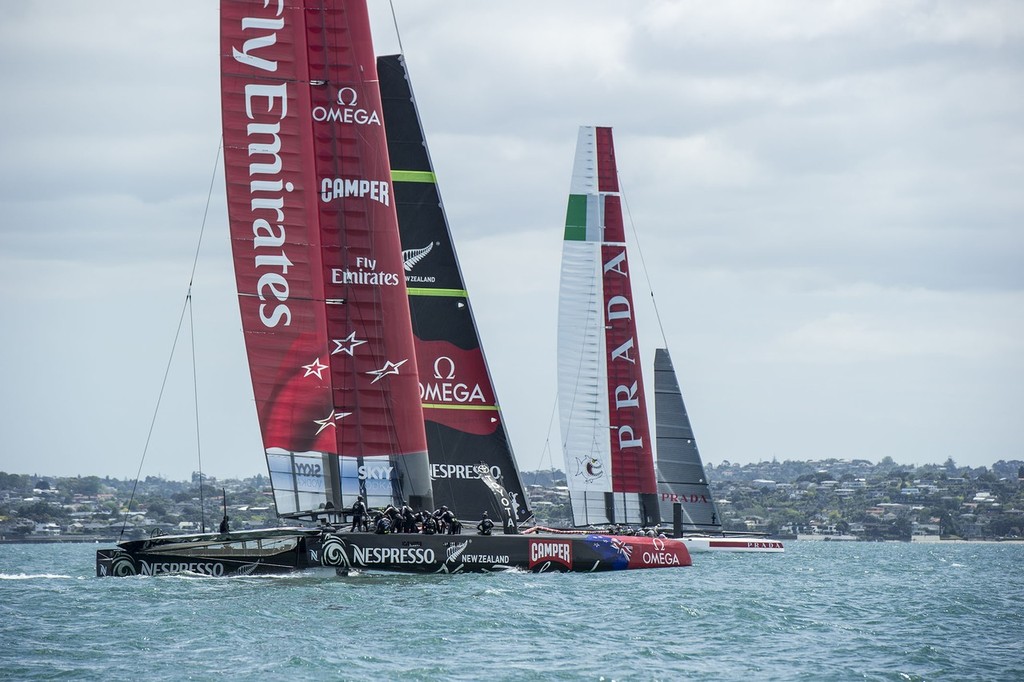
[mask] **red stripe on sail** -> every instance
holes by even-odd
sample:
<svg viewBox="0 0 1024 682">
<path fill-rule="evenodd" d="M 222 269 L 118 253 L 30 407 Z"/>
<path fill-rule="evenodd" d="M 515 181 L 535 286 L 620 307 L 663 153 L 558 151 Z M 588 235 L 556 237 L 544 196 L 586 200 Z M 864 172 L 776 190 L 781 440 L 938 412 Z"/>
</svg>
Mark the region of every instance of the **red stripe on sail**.
<svg viewBox="0 0 1024 682">
<path fill-rule="evenodd" d="M 619 192 L 619 188 L 612 133 L 612 129 L 607 127 L 595 127 L 597 147 L 597 162 L 598 188 L 600 192 Z M 607 237 L 605 241 L 613 241 Z"/>
<path fill-rule="evenodd" d="M 602 250 L 606 356 L 610 429 L 613 492 L 654 493 L 657 488 L 633 304 L 620 198 L 617 194 L 601 195 L 604 203 L 604 228 Z M 597 128 L 598 179 L 601 192 L 618 192 L 618 185 L 611 128 Z"/>
<path fill-rule="evenodd" d="M 613 492 L 655 493 L 657 487 L 654 469 L 642 373 L 638 348 L 627 257 L 624 244 L 603 244 L 602 249 L 602 261 L 604 265 L 604 305 L 609 407 Z"/>
</svg>

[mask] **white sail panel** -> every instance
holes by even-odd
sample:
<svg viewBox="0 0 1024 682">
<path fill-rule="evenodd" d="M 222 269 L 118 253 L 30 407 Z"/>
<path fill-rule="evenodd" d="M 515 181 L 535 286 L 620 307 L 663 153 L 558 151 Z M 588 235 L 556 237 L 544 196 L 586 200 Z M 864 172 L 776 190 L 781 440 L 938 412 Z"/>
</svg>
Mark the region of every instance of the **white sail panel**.
<svg viewBox="0 0 1024 682">
<path fill-rule="evenodd" d="M 602 306 L 600 242 L 574 241 L 564 243 L 559 306 L 558 373 L 560 420 L 568 486 L 573 491 L 592 493 L 611 491 L 611 455 L 610 450 L 606 368 L 604 361 L 604 331 Z M 600 503 L 603 510 L 603 496 Z"/>
</svg>

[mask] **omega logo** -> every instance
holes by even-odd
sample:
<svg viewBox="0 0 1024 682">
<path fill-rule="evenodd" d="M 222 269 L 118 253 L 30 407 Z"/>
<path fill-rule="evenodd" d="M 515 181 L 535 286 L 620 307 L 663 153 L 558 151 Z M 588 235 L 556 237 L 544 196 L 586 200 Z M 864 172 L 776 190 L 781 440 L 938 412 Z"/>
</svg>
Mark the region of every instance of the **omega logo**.
<svg viewBox="0 0 1024 682">
<path fill-rule="evenodd" d="M 440 356 L 435 360 L 434 367 L 434 377 L 437 379 L 454 379 L 455 375 L 455 362 L 450 357 L 444 356 Z M 447 375 L 442 371 L 445 365 L 447 363 Z"/>
<path fill-rule="evenodd" d="M 355 89 L 347 86 L 339 89 L 337 97 L 337 103 L 342 106 L 356 106 L 358 99 L 358 95 Z M 350 96 L 350 100 L 346 102 L 346 92 Z"/>
</svg>

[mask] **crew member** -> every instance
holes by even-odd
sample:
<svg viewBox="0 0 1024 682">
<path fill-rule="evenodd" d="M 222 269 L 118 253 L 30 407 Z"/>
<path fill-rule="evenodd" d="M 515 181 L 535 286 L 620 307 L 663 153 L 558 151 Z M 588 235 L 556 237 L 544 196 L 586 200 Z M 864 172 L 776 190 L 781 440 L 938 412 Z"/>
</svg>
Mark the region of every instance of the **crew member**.
<svg viewBox="0 0 1024 682">
<path fill-rule="evenodd" d="M 453 513 L 449 510 L 447 506 L 442 506 L 440 509 L 440 525 L 442 532 L 449 534 L 456 534 L 457 532 L 456 528 L 457 522 Z"/>
<path fill-rule="evenodd" d="M 478 534 L 490 536 L 494 524 L 489 517 L 487 511 L 482 512 L 482 520 L 477 524 Z"/>
<path fill-rule="evenodd" d="M 356 500 L 352 507 L 352 523 L 350 532 L 354 532 L 358 529 L 362 530 L 364 522 L 364 518 L 367 512 L 366 506 L 361 496 L 357 496 Z"/>
</svg>

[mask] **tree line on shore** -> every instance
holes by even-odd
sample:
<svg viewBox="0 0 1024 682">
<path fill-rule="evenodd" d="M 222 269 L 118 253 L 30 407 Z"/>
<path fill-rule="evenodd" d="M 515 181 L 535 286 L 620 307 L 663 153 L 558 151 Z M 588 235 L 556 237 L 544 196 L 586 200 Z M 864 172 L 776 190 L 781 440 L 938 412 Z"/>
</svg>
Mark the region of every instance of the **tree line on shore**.
<svg viewBox="0 0 1024 682">
<path fill-rule="evenodd" d="M 778 535 L 827 532 L 860 534 L 866 539 L 908 539 L 916 532 L 963 538 L 1024 538 L 1024 462 L 1000 460 L 990 467 L 959 467 L 951 457 L 943 465 L 900 465 L 887 457 L 876 464 L 866 460 L 767 461 L 742 465 L 725 461 L 705 467 L 726 530 L 765 532 Z M 175 530 L 211 527 L 218 521 L 225 501 L 236 527 L 260 527 L 278 524 L 266 475 L 218 480 L 194 474 L 190 481 L 173 481 L 151 476 L 136 481 L 94 476 L 58 477 L 0 472 L 0 532 L 6 537 L 47 532 L 70 534 L 108 534 L 116 528 Z M 536 507 L 538 524 L 571 525 L 564 473 L 557 469 L 521 473 Z"/>
</svg>

